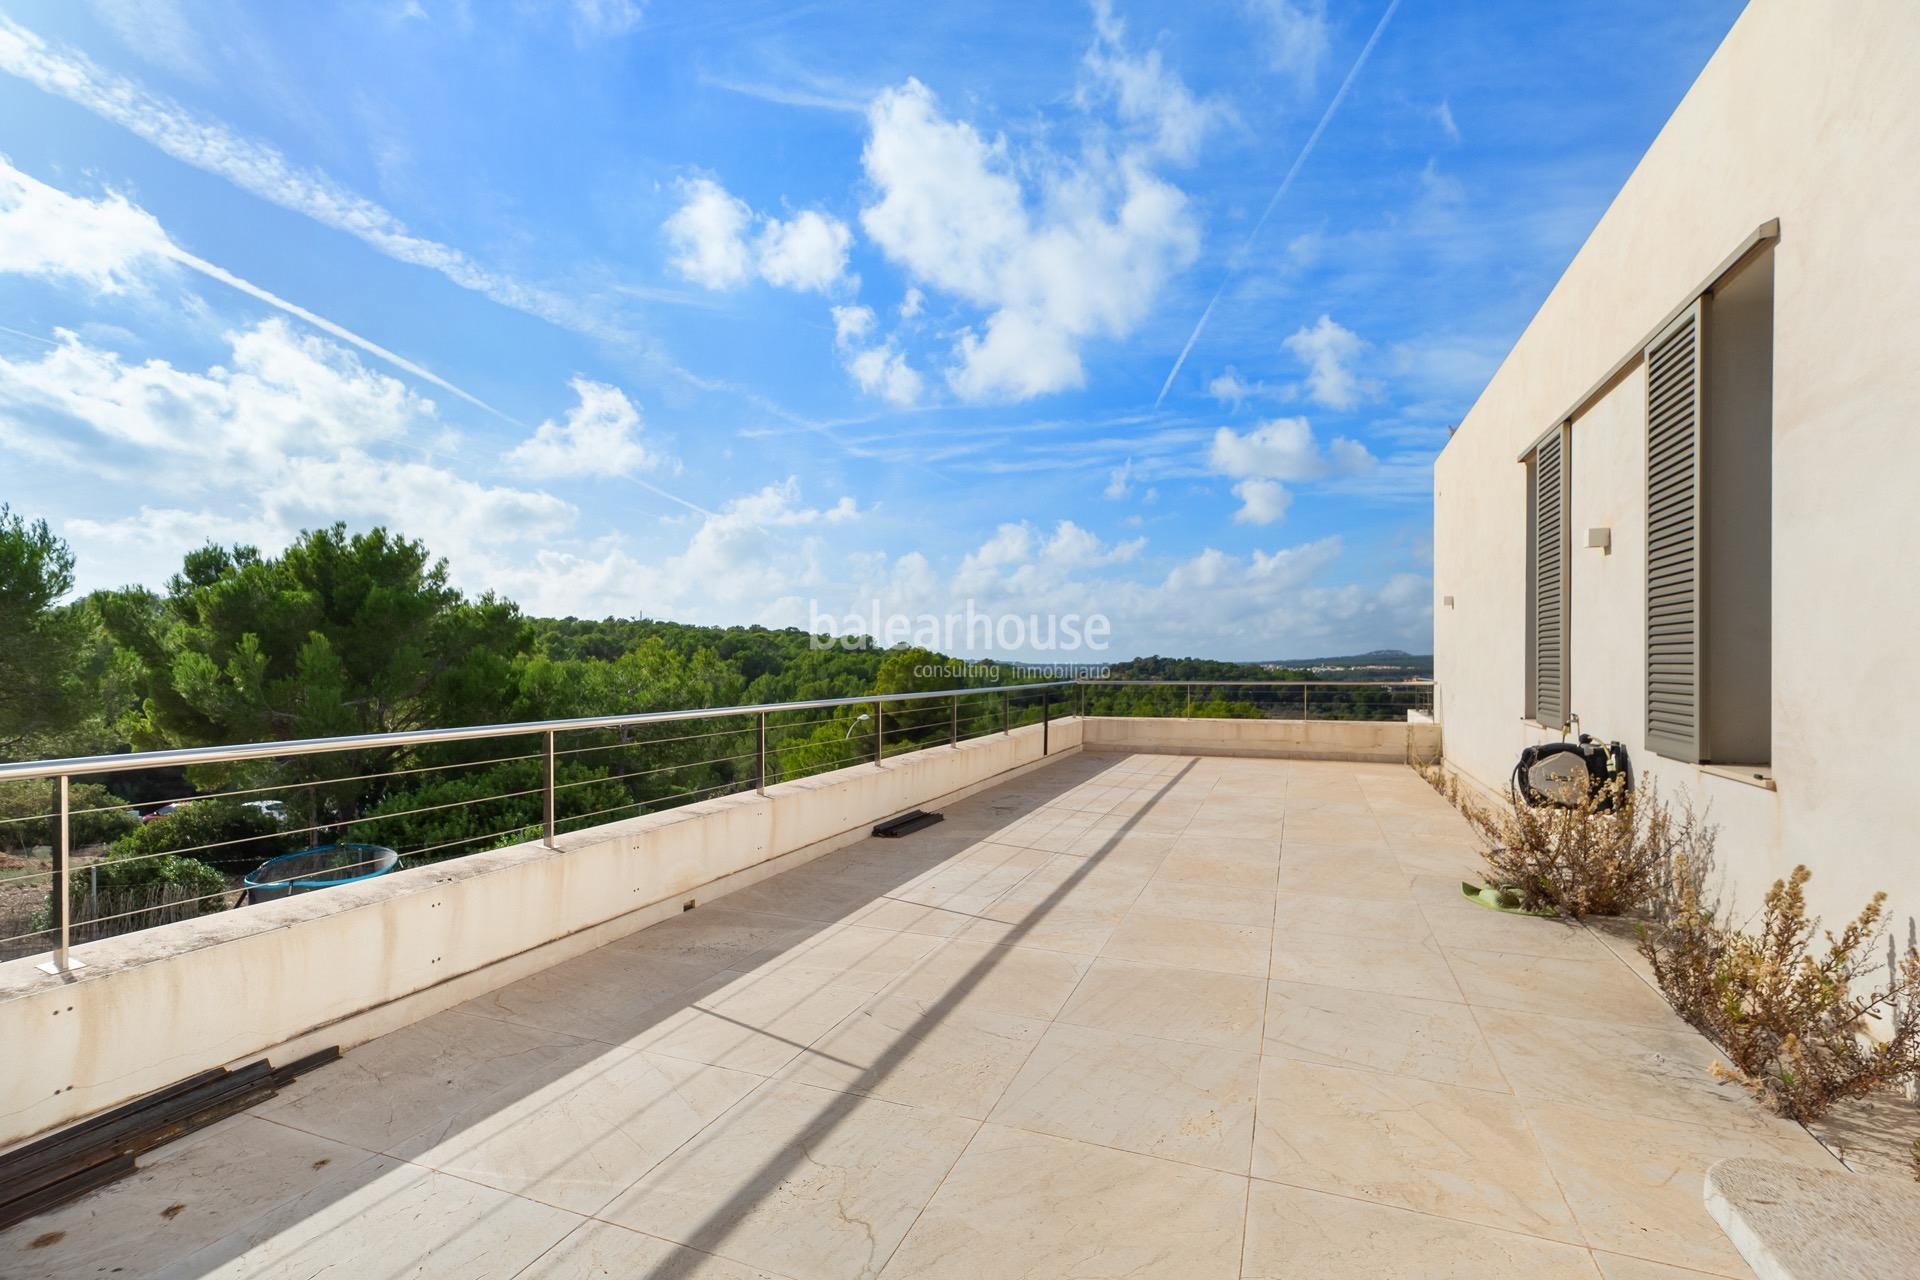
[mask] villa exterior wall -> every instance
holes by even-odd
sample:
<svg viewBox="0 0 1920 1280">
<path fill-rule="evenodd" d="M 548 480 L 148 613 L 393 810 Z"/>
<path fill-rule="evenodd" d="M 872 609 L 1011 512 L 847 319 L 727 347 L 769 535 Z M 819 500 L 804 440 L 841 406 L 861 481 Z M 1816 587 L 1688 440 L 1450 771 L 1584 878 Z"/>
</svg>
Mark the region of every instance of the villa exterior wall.
<svg viewBox="0 0 1920 1280">
<path fill-rule="evenodd" d="M 1560 735 L 1526 719 L 1528 470 L 1516 459 L 1764 224 L 1779 221 L 1772 253 L 1771 675 L 1745 692 L 1770 701 L 1772 786 L 1756 785 L 1752 769 L 1704 767 L 1658 756 L 1646 747 L 1647 373 L 1635 362 L 1572 420 L 1568 701 L 1586 732 L 1625 742 L 1640 773 L 1708 808 L 1718 828 L 1722 890 L 1745 916 L 1773 880 L 1803 862 L 1815 872 L 1809 899 L 1833 926 L 1885 888 L 1902 945 L 1920 912 L 1920 849 L 1910 808 L 1915 766 L 1903 742 L 1913 646 L 1920 633 L 1920 580 L 1909 547 L 1920 474 L 1920 269 L 1913 233 L 1920 227 L 1920 7 L 1902 0 L 1870 0 L 1840 5 L 1754 0 L 1677 109 L 1442 453 L 1435 470 L 1435 639 L 1439 713 L 1449 765 L 1482 785 L 1501 789 L 1521 747 Z M 1611 528 L 1611 552 L 1585 547 L 1587 529 Z"/>
</svg>

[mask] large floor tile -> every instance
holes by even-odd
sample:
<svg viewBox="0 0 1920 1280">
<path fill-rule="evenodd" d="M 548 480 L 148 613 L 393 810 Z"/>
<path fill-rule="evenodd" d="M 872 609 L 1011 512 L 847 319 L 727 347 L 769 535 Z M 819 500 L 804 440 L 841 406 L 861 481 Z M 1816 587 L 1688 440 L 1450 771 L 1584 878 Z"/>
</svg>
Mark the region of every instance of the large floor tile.
<svg viewBox="0 0 1920 1280">
<path fill-rule="evenodd" d="M 1239 1274 L 1246 1180 L 1240 1177 L 989 1124 L 983 1127 L 896 1252 L 884 1273 L 886 1280 L 1038 1280 L 1042 1277 L 1073 1277 L 1077 1280 L 1231 1280 Z"/>
<path fill-rule="evenodd" d="M 1274 979 L 1459 1002 L 1463 998 L 1440 950 L 1429 941 L 1355 937 L 1338 933 L 1276 932 L 1272 952 L 1270 976 Z"/>
<path fill-rule="evenodd" d="M 1350 937 L 1414 943 L 1429 935 L 1426 919 L 1415 902 L 1401 896 L 1381 898 L 1357 898 L 1340 895 L 1284 891 L 1277 894 L 1273 925 L 1277 935 L 1282 937 L 1301 932 L 1335 933 Z"/>
<path fill-rule="evenodd" d="M 1256 1180 L 1250 1193 L 1244 1280 L 1596 1280 L 1593 1266 L 1584 1248 L 1415 1212 Z"/>
<path fill-rule="evenodd" d="M 446 1011 L 348 1050 L 340 1060 L 302 1076 L 254 1111 L 299 1129 L 373 1151 L 388 1151 L 419 1135 L 430 1141 L 466 1126 L 572 1069 L 581 1059 L 612 1051 L 604 1044 L 455 1010 Z"/>
<path fill-rule="evenodd" d="M 1620 1113 L 1560 1104 L 1522 1103 L 1542 1149 L 1565 1193 L 1588 1241 L 1596 1249 L 1732 1276 L 1744 1275 L 1744 1263 L 1704 1208 L 1702 1189 L 1707 1168 L 1717 1160 L 1737 1155 L 1797 1160 L 1830 1168 L 1840 1167 L 1809 1137 L 1798 1133 L 1797 1140 L 1759 1135 L 1738 1126 L 1716 1131 L 1651 1117 L 1624 1120 Z"/>
<path fill-rule="evenodd" d="M 54 1280 L 78 1277 L 153 1275 L 241 1231 L 250 1223 L 305 1195 L 315 1204 L 346 1195 L 390 1163 L 361 1150 L 243 1114 L 141 1156 L 137 1171 L 99 1190 L 0 1232 L 0 1274 Z"/>
<path fill-rule="evenodd" d="M 821 926 L 781 916 L 738 909 L 724 899 L 632 933 L 610 945 L 611 950 L 652 957 L 691 968 L 702 968 L 709 974 L 738 967 L 751 955 L 769 956 L 785 948 L 801 945 L 822 931 Z"/>
<path fill-rule="evenodd" d="M 564 962 L 477 997 L 458 1007 L 463 1011 L 580 1038 L 619 1044 L 682 1005 L 690 993 L 713 976 L 708 966 L 692 966 L 609 947 Z"/>
<path fill-rule="evenodd" d="M 919 934 L 878 929 L 862 925 L 844 924 L 813 934 L 795 942 L 784 942 L 752 955 L 736 966 L 742 971 L 805 982 L 850 987 L 870 994 L 878 991 L 941 945 L 938 939 Z"/>
<path fill-rule="evenodd" d="M 1685 1027 L 1662 997 L 1615 959 L 1561 959 L 1513 953 L 1446 948 L 1447 961 L 1469 1003 L 1480 1006 L 1672 1029 Z"/>
<path fill-rule="evenodd" d="M 592 1214 L 761 1083 L 759 1076 L 664 1056 L 594 1046 L 600 1053 L 581 1057 L 571 1070 L 510 1101 L 497 1102 L 457 1130 L 404 1142 L 391 1152 L 422 1165 L 580 1214 Z"/>
<path fill-rule="evenodd" d="M 1273 890 L 1280 857 L 1278 841 L 1189 835 L 1181 836 L 1156 872 L 1162 881 L 1191 882 L 1223 888 L 1239 888 L 1263 892 Z"/>
<path fill-rule="evenodd" d="M 1112 933 L 1101 953 L 1105 957 L 1168 966 L 1265 977 L 1272 938 L 1272 930 L 1261 926 L 1221 924 L 1152 915 L 1136 910 Z"/>
<path fill-rule="evenodd" d="M 1190 1043 L 1056 1024 L 1046 1033 L 989 1117 L 995 1123 L 1237 1173 L 1247 1172 L 1259 1071 L 1257 1055 Z"/>
<path fill-rule="evenodd" d="M 1531 1100 L 1568 1103 L 1719 1128 L 1735 1126 L 1785 1134 L 1793 1132 L 1792 1124 L 1762 1109 L 1741 1086 L 1710 1074 L 1710 1066 L 1720 1058 L 1709 1042 L 1690 1027 L 1657 1028 L 1485 1008 L 1477 1011 L 1481 1029 L 1518 1095 Z"/>
<path fill-rule="evenodd" d="M 316 1276 L 387 1277 L 419 1276 L 450 1280 L 488 1280 L 518 1272 L 577 1227 L 581 1217 L 449 1175 L 377 1156 L 349 1187 L 319 1185 L 190 1256 L 166 1267 L 143 1266 L 136 1273 L 159 1280 L 308 1280 Z"/>
<path fill-rule="evenodd" d="M 858 989 L 765 975 L 729 973 L 692 992 L 681 1006 L 626 1042 L 632 1047 L 762 1075 L 772 1074 L 869 997 Z"/>
<path fill-rule="evenodd" d="M 1395 994 L 1277 981 L 1270 984 L 1264 1028 L 1265 1051 L 1268 1055 L 1338 1066 L 1366 1068 L 1452 1085 L 1507 1092 L 1509 1086 L 1475 1019 L 1474 1011 L 1462 1004 Z"/>
<path fill-rule="evenodd" d="M 1035 907 L 1001 901 L 984 907 L 956 937 L 964 941 L 1036 948 L 1086 956 L 1097 956 L 1125 914 L 1122 908 Z"/>
<path fill-rule="evenodd" d="M 948 942 L 887 989 L 887 993 L 946 1008 L 965 1007 L 1035 1018 L 1051 1018 L 1064 1004 L 1092 960 L 1088 957 L 1019 946 L 1001 946 L 965 941 Z"/>
<path fill-rule="evenodd" d="M 1156 878 L 1145 886 L 1133 904 L 1133 908 L 1144 913 L 1215 923 L 1270 926 L 1276 902 L 1272 890 Z"/>
<path fill-rule="evenodd" d="M 775 1082 L 753 1095 L 609 1205 L 599 1217 L 703 1251 L 716 1253 L 803 1280 L 855 1280 L 876 1275 L 972 1137 L 978 1123 L 876 1099 Z"/>
<path fill-rule="evenodd" d="M 694 1250 L 606 1222 L 590 1221 L 583 1223 L 513 1280 L 761 1280 L 787 1280 L 774 1272 Z"/>
<path fill-rule="evenodd" d="M 1396 860 L 1383 854 L 1355 859 L 1344 864 L 1327 860 L 1297 861 L 1284 854 L 1274 886 L 1282 893 L 1309 894 L 1342 897 L 1378 899 L 1395 902 L 1408 900 L 1412 877 Z"/>
<path fill-rule="evenodd" d="M 1429 909 L 1428 922 L 1432 933 L 1443 946 L 1558 959 L 1602 961 L 1613 959 L 1612 954 L 1594 934 L 1577 924 L 1498 911 L 1461 900 L 1464 909 Z"/>
<path fill-rule="evenodd" d="M 1145 964 L 1102 958 L 1094 963 L 1056 1019 L 1061 1022 L 1113 1031 L 1155 1036 L 1245 1051 L 1258 1052 L 1266 989 L 1263 978 Z"/>
<path fill-rule="evenodd" d="M 934 1002 L 884 995 L 862 1006 L 800 1054 L 781 1073 L 782 1078 L 830 1089 L 853 1092 L 976 1119 L 984 1119 L 1003 1094 L 1047 1027 L 1045 1020 L 968 1007 L 939 1009 Z"/>
<path fill-rule="evenodd" d="M 1268 1058 L 1263 1065 L 1252 1168 L 1257 1177 L 1557 1240 L 1582 1243 L 1564 1198 L 1512 1097 L 1404 1077 Z"/>
</svg>

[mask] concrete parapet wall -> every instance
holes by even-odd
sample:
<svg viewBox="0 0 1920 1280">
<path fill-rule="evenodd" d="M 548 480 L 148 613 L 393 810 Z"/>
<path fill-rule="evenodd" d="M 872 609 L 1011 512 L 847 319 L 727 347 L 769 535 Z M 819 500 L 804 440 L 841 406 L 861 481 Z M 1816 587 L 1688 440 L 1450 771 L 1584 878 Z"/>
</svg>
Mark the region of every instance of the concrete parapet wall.
<svg viewBox="0 0 1920 1280">
<path fill-rule="evenodd" d="M 1283 757 L 1330 760 L 1428 763 L 1439 757 L 1440 725 L 1429 722 L 1121 717 L 1092 717 L 1085 721 L 1085 750 L 1096 751 Z"/>
<path fill-rule="evenodd" d="M 730 795 L 560 836 L 558 849 L 523 844 L 397 872 L 374 880 L 181 922 L 74 947 L 83 967 L 64 977 L 41 972 L 30 958 L 0 965 L 0 1146 L 113 1106 L 205 1069 L 270 1054 L 278 1063 L 323 1046 L 358 1044 L 669 917 L 689 899 L 704 902 L 864 837 L 874 823 L 912 808 L 937 806 L 1079 750 L 1082 722 L 1065 718 L 1049 725 L 1044 758 L 1041 725 L 910 753 L 767 788 L 767 793 Z"/>
</svg>

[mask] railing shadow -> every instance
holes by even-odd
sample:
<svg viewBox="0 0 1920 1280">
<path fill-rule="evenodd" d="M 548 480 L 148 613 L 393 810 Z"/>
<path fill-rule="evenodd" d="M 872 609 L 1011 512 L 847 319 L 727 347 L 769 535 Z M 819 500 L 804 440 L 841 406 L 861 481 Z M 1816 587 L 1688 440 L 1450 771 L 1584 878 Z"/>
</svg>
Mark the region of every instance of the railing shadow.
<svg viewBox="0 0 1920 1280">
<path fill-rule="evenodd" d="M 434 1090 L 412 1115 L 420 1124 L 376 1146 L 350 1146 L 368 1155 L 350 1169 L 305 1174 L 311 1181 L 287 1198 L 268 1205 L 240 1200 L 214 1209 L 221 1217 L 206 1229 L 216 1237 L 176 1258 L 160 1258 L 144 1250 L 137 1255 L 140 1266 L 175 1268 L 187 1262 L 209 1273 L 231 1263 L 273 1235 L 288 1232 L 392 1172 L 394 1160 L 427 1155 L 428 1146 L 439 1152 L 431 1166 L 446 1165 L 445 1149 L 498 1115 L 564 1079 L 573 1082 L 573 1093 L 589 1087 L 634 1054 L 631 1042 L 692 1007 L 721 975 L 731 975 L 731 993 L 767 980 L 767 966 L 840 928 L 867 903 L 875 902 L 952 858 L 944 840 L 922 854 L 911 839 L 870 843 L 872 852 L 885 852 L 884 861 L 866 860 L 862 866 L 889 868 L 861 875 L 858 885 L 867 892 L 841 910 L 815 908 L 816 916 L 782 916 L 800 930 L 782 944 L 752 952 L 754 972 L 732 971 L 724 960 L 710 960 L 712 973 L 636 1014 L 623 1004 L 618 986 L 601 994 L 610 1016 L 620 1015 L 618 1037 L 594 1041 L 486 1011 L 486 995 L 435 1016 L 438 1020 L 471 1015 L 508 1023 L 589 1054 L 596 1043 L 600 1050 L 584 1063 L 578 1054 L 561 1052 L 481 1099 L 462 1098 L 459 1079 L 436 1081 Z M 862 1095 L 897 1069 L 919 1038 L 943 1021 L 1008 954 L 1004 948 L 1019 943 L 1153 809 L 1150 802 L 1125 819 L 1079 866 L 989 947 L 978 962 L 964 974 L 844 1092 L 836 1093 L 800 1136 L 773 1153 L 680 1244 L 699 1251 L 717 1253 L 742 1213 L 805 1161 L 805 1148 L 833 1133 L 866 1098 Z M 1004 785 L 1020 788 L 1021 798 L 1001 819 L 975 823 L 966 833 L 975 844 L 987 842 L 1078 788 L 1125 763 L 1123 757 L 1072 756 Z M 0 1250 L 24 1249 L 28 1241 L 71 1223 L 91 1222 L 94 1233 L 106 1228 L 99 1215 L 114 1213 L 118 1183 L 53 1212 L 18 1225 L 0 1237 Z M 612 963 L 600 957 L 629 955 L 636 974 L 653 964 L 673 964 L 643 951 L 623 951 L 619 941 L 521 980 L 565 980 L 569 969 Z M 586 1147 L 556 1153 L 544 1169 L 516 1170 L 522 1182 L 559 1172 Z M 411 1238 L 422 1256 L 454 1240 L 471 1221 L 448 1221 L 445 1234 L 434 1240 Z M 343 1062 L 320 1070 L 310 1087 L 327 1090 L 326 1073 L 344 1073 L 377 1042 L 350 1051 Z M 196 1144 L 218 1144 L 239 1118 L 221 1122 L 186 1141 Z M 637 1179 L 668 1165 L 685 1143 L 609 1192 L 615 1200 Z M 620 1117 L 622 1125 L 634 1123 L 668 1098 L 652 1099 Z M 61 1267 L 61 1245 L 55 1244 L 35 1256 L 37 1265 Z M 235 1147 L 230 1158 L 240 1166 L 271 1157 Z M 1194 767 L 1191 761 L 1152 793 L 1158 800 Z M 163 1147 L 142 1160 L 145 1170 L 165 1163 L 169 1151 Z M 300 1131 L 296 1116 L 275 1117 L 270 1109 L 261 1117 Z M 764 1028 L 742 1024 L 742 1041 L 771 1034 Z M 382 1087 L 385 1081 L 358 1082 L 342 1078 L 338 1087 Z M 687 1139 L 694 1142 L 728 1120 L 724 1115 Z M 329 1226 L 328 1233 L 357 1230 L 350 1218 Z M 142 1228 L 127 1222 L 116 1228 L 138 1239 Z M 389 1034 L 403 1038 L 434 1018 Z M 69 1230 L 67 1239 L 77 1244 L 87 1233 Z M 819 860 L 785 874 L 803 873 L 820 865 Z M 75 1262 L 91 1275 L 91 1256 Z M 972 798 L 990 801 L 996 787 Z M 730 898 L 720 898 L 710 906 L 725 907 Z M 194 1189 L 181 1186 L 183 1199 Z M 165 1232 L 151 1243 L 159 1248 Z"/>
</svg>

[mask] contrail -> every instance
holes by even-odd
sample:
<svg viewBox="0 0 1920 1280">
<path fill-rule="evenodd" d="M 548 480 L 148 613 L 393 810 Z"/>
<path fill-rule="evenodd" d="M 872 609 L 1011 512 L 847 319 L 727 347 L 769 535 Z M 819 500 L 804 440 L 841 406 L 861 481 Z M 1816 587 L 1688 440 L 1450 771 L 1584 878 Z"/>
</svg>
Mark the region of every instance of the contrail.
<svg viewBox="0 0 1920 1280">
<path fill-rule="evenodd" d="M 1155 409 L 1160 406 L 1204 328 L 1213 310 L 1231 279 L 1237 263 L 1242 261 L 1269 217 L 1290 186 L 1343 101 L 1397 9 L 1400 0 L 1391 1 L 1346 76 L 1237 253 L 1229 260 L 1228 271 L 1193 330 L 1170 371 L 1154 403 Z"/>
<path fill-rule="evenodd" d="M 238 291 L 303 320 L 313 326 L 437 387 L 515 426 L 523 425 L 501 411 L 429 370 L 319 315 L 175 246 L 169 245 L 169 256 L 176 262 Z"/>
</svg>

